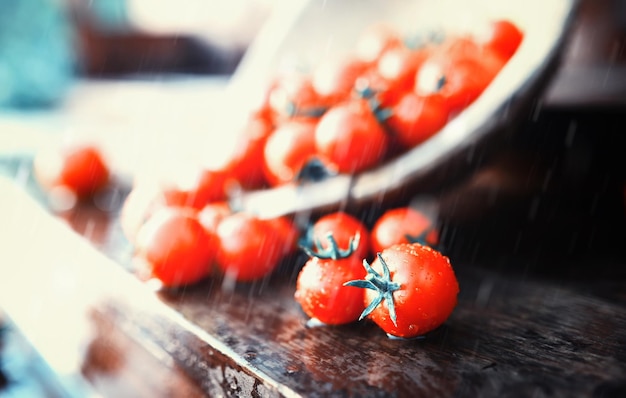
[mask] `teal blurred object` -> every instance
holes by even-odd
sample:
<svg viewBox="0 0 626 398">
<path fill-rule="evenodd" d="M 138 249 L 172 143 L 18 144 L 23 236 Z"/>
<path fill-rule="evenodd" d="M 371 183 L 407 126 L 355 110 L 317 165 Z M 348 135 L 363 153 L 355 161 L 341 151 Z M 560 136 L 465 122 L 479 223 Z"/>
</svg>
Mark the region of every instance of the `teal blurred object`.
<svg viewBox="0 0 626 398">
<path fill-rule="evenodd" d="M 71 85 L 76 73 L 76 55 L 74 49 L 73 28 L 64 2 L 57 0 L 0 0 L 0 108 L 30 108 L 54 106 L 60 102 Z"/>
</svg>

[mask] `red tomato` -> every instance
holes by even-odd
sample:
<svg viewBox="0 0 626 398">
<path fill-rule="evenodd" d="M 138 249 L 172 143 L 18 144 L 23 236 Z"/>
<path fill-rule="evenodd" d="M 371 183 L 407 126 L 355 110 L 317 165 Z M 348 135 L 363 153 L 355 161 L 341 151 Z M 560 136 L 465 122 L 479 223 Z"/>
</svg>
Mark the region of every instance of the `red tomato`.
<svg viewBox="0 0 626 398">
<path fill-rule="evenodd" d="M 397 46 L 383 53 L 377 63 L 377 69 L 380 76 L 388 82 L 389 88 L 400 92 L 407 92 L 412 91 L 415 83 L 415 75 L 429 54 L 429 49 L 423 48 L 414 50 L 410 49 L 405 46 Z"/>
<path fill-rule="evenodd" d="M 364 293 L 362 289 L 343 285 L 348 281 L 365 277 L 366 273 L 362 265 L 362 260 L 358 257 L 353 255 L 353 247 L 341 248 L 336 244 L 331 246 L 331 250 L 322 253 L 306 249 L 310 257 L 298 275 L 294 297 L 306 314 L 313 319 L 317 319 L 325 324 L 334 325 L 344 324 L 357 321 L 364 308 Z"/>
<path fill-rule="evenodd" d="M 381 24 L 372 25 L 365 30 L 357 40 L 355 53 L 358 58 L 366 62 L 371 63 L 376 63 L 383 53 L 391 48 L 402 45 L 402 39 L 398 32 L 393 28 L 387 25 Z"/>
<path fill-rule="evenodd" d="M 385 120 L 385 124 L 391 132 L 394 139 L 398 141 L 404 149 L 408 149 L 416 146 L 432 136 L 447 124 L 449 116 L 448 108 L 443 98 L 437 94 L 422 96 L 411 91 L 402 96 L 395 105 L 392 106 L 390 116 Z"/>
<path fill-rule="evenodd" d="M 62 147 L 43 150 L 37 154 L 34 160 L 34 167 L 35 177 L 42 187 L 48 190 L 58 187 L 66 188 L 74 194 L 77 199 L 87 199 L 106 186 L 110 177 L 110 170 L 104 155 L 98 145 L 87 143 L 80 143 L 67 145 Z"/>
<path fill-rule="evenodd" d="M 249 118 L 240 134 L 234 153 L 229 163 L 226 167 L 234 179 L 245 189 L 251 189 L 263 187 L 266 182 L 263 170 L 264 160 L 264 148 L 268 138 L 274 129 L 272 122 L 266 117 L 259 114 L 254 114 Z"/>
<path fill-rule="evenodd" d="M 218 224 L 217 233 L 220 243 L 217 253 L 217 265 L 226 277 L 236 281 L 248 282 L 260 279 L 270 274 L 278 264 L 284 253 L 284 243 L 281 236 L 277 233 L 272 223 L 245 212 L 231 214 Z"/>
<path fill-rule="evenodd" d="M 281 244 L 283 257 L 295 252 L 296 251 L 300 232 L 293 220 L 285 216 L 273 218 L 267 220 L 272 226 Z"/>
<path fill-rule="evenodd" d="M 289 182 L 293 182 L 304 165 L 316 155 L 315 140 L 314 142 L 316 124 L 312 122 L 296 121 L 287 121 L 280 125 L 271 135 L 268 139 L 264 149 L 264 169 L 267 181 L 274 186 Z"/>
<path fill-rule="evenodd" d="M 146 260 L 152 277 L 157 278 L 165 287 L 176 287 L 195 283 L 209 275 L 218 245 L 217 239 L 206 231 L 196 217 L 195 213 L 182 208 L 162 208 L 153 214 L 140 229 L 136 243 L 137 255 Z"/>
<path fill-rule="evenodd" d="M 456 113 L 462 110 L 478 98 L 504 65 L 504 61 L 491 51 L 478 45 L 472 39 L 464 37 L 455 37 L 439 47 L 423 64 L 416 74 L 415 91 L 421 95 L 428 95 L 437 94 L 443 97 L 451 113 Z"/>
<path fill-rule="evenodd" d="M 229 184 L 233 182 L 233 178 L 228 169 L 209 169 L 202 168 L 181 176 L 178 180 L 162 182 L 161 193 L 167 206 L 171 206 L 190 207 L 198 210 L 203 208 L 206 204 L 215 201 L 221 201 L 227 198 Z"/>
<path fill-rule="evenodd" d="M 523 33 L 516 24 L 509 20 L 496 20 L 491 22 L 481 34 L 477 38 L 478 43 L 493 51 L 505 60 L 509 60 L 517 50 L 523 39 L 524 34 Z"/>
<path fill-rule="evenodd" d="M 433 222 L 421 212 L 409 207 L 400 207 L 388 210 L 377 220 L 371 230 L 371 239 L 372 249 L 374 253 L 382 252 L 385 249 L 399 243 L 410 243 L 414 242 L 418 239 L 422 239 L 431 246 L 437 244 L 438 239 L 437 232 L 433 227 Z"/>
<path fill-rule="evenodd" d="M 355 173 L 377 165 L 385 155 L 387 150 L 389 139 L 385 131 L 377 119 L 368 102 L 363 99 L 355 99 L 336 105 L 324 114 L 317 125 L 315 133 L 315 143 L 317 152 L 330 162 L 339 173 Z"/>
<path fill-rule="evenodd" d="M 270 92 L 269 101 L 270 106 L 273 110 L 282 120 L 294 118 L 299 118 L 314 119 L 318 118 L 327 110 L 332 101 L 318 93 L 313 86 L 311 76 L 307 74 L 295 73 L 290 73 L 281 76 L 276 85 Z"/>
<path fill-rule="evenodd" d="M 331 58 L 326 60 L 315 69 L 312 76 L 312 84 L 316 92 L 334 102 L 342 101 L 347 99 L 352 95 L 357 78 L 361 76 L 369 68 L 369 64 L 361 60 L 354 57 L 346 57 L 344 58 Z"/>
<path fill-rule="evenodd" d="M 447 257 L 432 248 L 416 243 L 411 244 L 398 244 L 385 249 L 370 266 L 364 262 L 368 275 L 363 280 L 349 281 L 347 285 L 365 288 L 365 302 L 366 308 L 361 317 L 367 316 L 391 337 L 410 338 L 423 335 L 435 329 L 444 323 L 456 307 L 459 287 L 454 271 Z"/>
<path fill-rule="evenodd" d="M 357 218 L 347 213 L 339 211 L 327 214 L 323 216 L 314 222 L 309 232 L 309 238 L 314 245 L 317 240 L 321 245 L 321 247 L 327 249 L 331 247 L 331 243 L 328 239 L 328 235 L 331 233 L 339 248 L 344 248 L 349 247 L 352 240 L 359 235 L 359 244 L 353 255 L 360 260 L 368 257 L 371 251 L 371 246 L 370 233 L 366 226 Z"/>
</svg>

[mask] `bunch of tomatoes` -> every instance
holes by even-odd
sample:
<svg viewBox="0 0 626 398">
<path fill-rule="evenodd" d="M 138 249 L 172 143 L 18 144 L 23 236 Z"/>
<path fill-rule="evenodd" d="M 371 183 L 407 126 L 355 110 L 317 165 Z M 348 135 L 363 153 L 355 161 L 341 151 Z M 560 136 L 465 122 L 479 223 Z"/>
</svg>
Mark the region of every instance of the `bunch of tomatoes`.
<svg viewBox="0 0 626 398">
<path fill-rule="evenodd" d="M 354 174 L 375 166 L 397 153 L 410 149 L 428 139 L 479 96 L 519 47 L 524 34 L 509 20 L 492 21 L 484 35 L 433 36 L 410 43 L 396 31 L 384 25 L 372 26 L 357 42 L 354 54 L 324 62 L 308 73 L 294 71 L 276 76 L 270 83 L 261 103 L 250 114 L 231 159 L 220 168 L 200 168 L 188 179 L 149 184 L 135 183 L 121 211 L 121 227 L 132 245 L 143 277 L 158 280 L 164 287 L 175 288 L 198 282 L 216 273 L 232 281 L 246 283 L 268 277 L 280 263 L 301 249 L 309 256 L 297 278 L 295 298 L 307 316 L 324 324 L 344 324 L 368 317 L 391 336 L 407 338 L 423 335 L 441 325 L 453 311 L 459 287 L 448 258 L 432 247 L 438 239 L 431 220 L 410 207 L 390 208 L 369 228 L 355 216 L 342 212 L 327 214 L 303 227 L 287 217 L 264 218 L 232 207 L 233 192 L 297 183 L 339 173 Z M 41 184 L 52 190 L 62 186 L 79 200 L 90 197 L 104 187 L 111 176 L 107 163 L 94 145 L 67 147 L 54 166 L 35 164 Z"/>
</svg>

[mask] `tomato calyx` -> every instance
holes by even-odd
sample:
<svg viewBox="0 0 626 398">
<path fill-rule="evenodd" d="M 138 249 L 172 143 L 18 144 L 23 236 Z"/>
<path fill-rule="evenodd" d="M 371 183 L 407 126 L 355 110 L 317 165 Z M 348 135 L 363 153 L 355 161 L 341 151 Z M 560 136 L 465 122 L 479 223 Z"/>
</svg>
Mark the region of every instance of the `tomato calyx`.
<svg viewBox="0 0 626 398">
<path fill-rule="evenodd" d="M 322 181 L 332 176 L 338 175 L 337 173 L 328 168 L 328 167 L 324 162 L 317 158 L 313 158 L 305 163 L 295 177 L 295 181 L 298 183 L 317 182 Z"/>
<path fill-rule="evenodd" d="M 429 234 L 431 234 L 434 230 L 435 229 L 431 227 L 426 229 L 422 232 L 416 235 L 408 234 L 408 233 L 404 235 L 408 242 L 411 243 L 418 243 L 424 246 L 432 246 L 428 241 Z"/>
<path fill-rule="evenodd" d="M 400 284 L 391 280 L 389 269 L 380 252 L 377 255 L 382 267 L 382 275 L 375 271 L 365 258 L 363 261 L 363 265 L 367 272 L 365 279 L 361 280 L 355 280 L 344 283 L 344 286 L 352 286 L 362 288 L 370 289 L 378 292 L 378 296 L 364 309 L 359 318 L 361 320 L 371 313 L 375 309 L 384 301 L 386 302 L 390 317 L 394 325 L 397 326 L 396 314 L 393 296 L 393 292 L 401 288 Z"/>
<path fill-rule="evenodd" d="M 351 256 L 355 252 L 359 245 L 360 238 L 360 234 L 358 233 L 349 240 L 348 247 L 342 250 L 339 246 L 332 233 L 327 233 L 326 238 L 329 244 L 326 248 L 323 247 L 319 239 L 314 239 L 313 243 L 314 247 L 310 248 L 304 244 L 299 247 L 310 257 L 316 257 L 320 259 L 328 259 L 337 260 L 347 258 Z"/>
</svg>

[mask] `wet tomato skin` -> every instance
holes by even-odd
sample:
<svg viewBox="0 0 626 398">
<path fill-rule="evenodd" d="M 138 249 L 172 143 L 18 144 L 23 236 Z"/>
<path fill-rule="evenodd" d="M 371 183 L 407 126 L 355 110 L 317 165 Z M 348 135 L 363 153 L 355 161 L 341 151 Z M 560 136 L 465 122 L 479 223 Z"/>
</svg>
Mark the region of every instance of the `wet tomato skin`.
<svg viewBox="0 0 626 398">
<path fill-rule="evenodd" d="M 310 317 L 329 325 L 345 324 L 357 321 L 364 308 L 364 293 L 362 288 L 342 285 L 347 281 L 365 277 L 365 271 L 358 257 L 350 256 L 343 259 L 322 259 L 315 257 L 310 258 L 300 272 L 298 276 L 294 298 L 300 305 L 303 311 Z"/>
<path fill-rule="evenodd" d="M 435 329 L 444 323 L 451 314 L 456 306 L 459 287 L 454 271 L 448 258 L 432 248 L 417 243 L 394 245 L 384 250 L 381 255 L 388 267 L 391 281 L 399 284 L 400 288 L 392 293 L 397 320 L 395 325 L 391 319 L 387 305 L 383 304 L 376 307 L 368 317 L 389 335 L 402 338 L 411 338 L 423 335 Z M 365 288 L 365 305 L 369 305 L 377 295 L 375 291 Z M 370 265 L 379 275 L 383 273 L 381 262 L 378 258 Z"/>
</svg>

